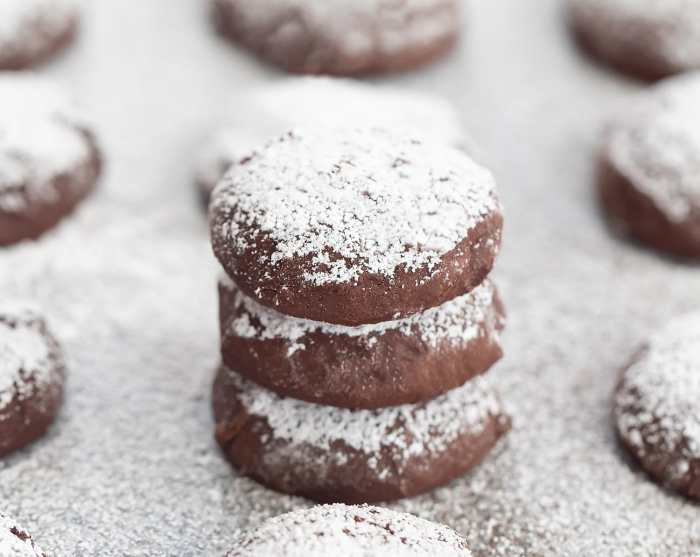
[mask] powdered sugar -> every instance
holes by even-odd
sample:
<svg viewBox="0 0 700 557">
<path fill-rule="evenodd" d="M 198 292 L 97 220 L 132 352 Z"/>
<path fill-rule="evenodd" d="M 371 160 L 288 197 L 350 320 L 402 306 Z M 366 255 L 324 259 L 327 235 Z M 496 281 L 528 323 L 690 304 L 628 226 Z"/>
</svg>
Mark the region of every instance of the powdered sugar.
<svg viewBox="0 0 700 557">
<path fill-rule="evenodd" d="M 700 211 L 700 131 L 700 73 L 694 73 L 667 80 L 641 96 L 612 127 L 608 141 L 611 163 L 643 193 L 647 195 L 672 221 L 684 221 L 693 210 Z"/>
<path fill-rule="evenodd" d="M 631 30 L 653 28 L 659 30 L 651 37 L 637 37 L 641 41 L 653 40 L 660 50 L 660 56 L 679 69 L 690 69 L 700 67 L 700 4 L 695 0 L 568 0 L 578 17 L 588 18 L 591 24 L 600 26 L 600 33 L 604 33 L 613 39 L 620 37 L 629 37 Z"/>
<path fill-rule="evenodd" d="M 270 142 L 248 162 L 227 175 L 214 192 L 213 209 L 231 215 L 217 232 L 239 253 L 252 248 L 263 238 L 273 240 L 275 249 L 269 258 L 259 260 L 273 274 L 280 262 L 294 258 L 311 258 L 304 279 L 316 285 L 353 282 L 363 273 L 373 273 L 392 279 L 399 266 L 410 272 L 426 267 L 430 270 L 480 222 L 500 208 L 492 175 L 459 151 L 403 134 L 396 134 L 377 128 L 331 130 L 318 128 L 313 130 L 297 130 Z"/>
<path fill-rule="evenodd" d="M 640 356 L 624 374 L 622 386 L 616 397 L 616 421 L 621 434 L 643 454 L 648 446 L 669 455 L 676 455 L 672 460 L 677 472 L 687 473 L 690 461 L 700 461 L 700 312 L 674 319 L 651 337 Z"/>
<path fill-rule="evenodd" d="M 17 311 L 13 308 L 9 314 L 5 307 L 0 307 L 0 414 L 7 405 L 17 397 L 22 398 L 32 393 L 37 386 L 41 387 L 55 379 L 53 373 L 55 362 L 51 361 L 49 347 L 46 339 L 41 330 L 43 322 L 36 314 L 29 310 Z"/>
<path fill-rule="evenodd" d="M 44 557 L 42 552 L 34 543 L 31 537 L 19 527 L 8 517 L 0 512 L 0 557 Z"/>
<path fill-rule="evenodd" d="M 52 200 L 57 194 L 48 182 L 52 177 L 69 172 L 87 160 L 89 153 L 87 141 L 77 128 L 83 121 L 68 94 L 57 84 L 31 74 L 7 74 L 0 77 L 0 210 L 11 212 L 23 209 L 29 197 Z"/>
<path fill-rule="evenodd" d="M 410 458 L 430 454 L 441 454 L 460 435 L 481 433 L 490 419 L 502 416 L 501 404 L 486 378 L 477 378 L 431 401 L 415 405 L 404 405 L 376 410 L 352 410 L 314 404 L 279 396 L 228 370 L 231 380 L 240 392 L 240 399 L 247 413 L 264 418 L 272 430 L 273 437 L 288 442 L 288 451 L 303 450 L 307 446 L 318 448 L 327 453 L 329 459 L 343 460 L 346 456 L 332 449 L 331 444 L 339 440 L 348 446 L 364 453 L 370 458 L 370 466 L 379 464 L 376 457 L 384 447 L 398 451 L 400 458 L 391 464 L 400 471 Z M 378 469 L 377 472 L 380 478 L 388 470 Z"/>
<path fill-rule="evenodd" d="M 331 126 L 359 125 L 363 123 L 394 129 L 418 130 L 431 139 L 462 147 L 470 143 L 460 125 L 460 118 L 453 106 L 441 97 L 393 88 L 381 87 L 356 81 L 319 77 L 305 77 L 284 80 L 238 95 L 231 103 L 226 119 L 226 123 L 203 148 L 197 167 L 197 182 L 213 187 L 232 163 L 238 161 L 269 139 L 297 126 L 320 124 Z"/>
<path fill-rule="evenodd" d="M 313 321 L 286 316 L 274 310 L 261 305 L 251 298 L 244 295 L 227 276 L 222 276 L 219 281 L 224 287 L 235 292 L 234 302 L 237 308 L 242 308 L 242 314 L 228 323 L 226 333 L 243 338 L 266 340 L 271 339 L 283 339 L 289 343 L 289 355 L 306 348 L 304 337 L 314 332 L 320 332 L 329 336 L 333 335 L 355 337 L 372 346 L 386 331 L 396 331 L 407 336 L 418 335 L 422 341 L 435 348 L 442 342 L 455 343 L 465 343 L 477 337 L 481 326 L 485 325 L 495 329 L 496 324 L 485 323 L 493 303 L 495 288 L 492 282 L 487 280 L 471 292 L 439 306 L 407 318 L 375 324 L 352 327 Z M 497 330 L 492 333 L 497 336 Z"/>
<path fill-rule="evenodd" d="M 0 5 L 0 50 L 3 56 L 9 56 L 15 53 L 30 53 L 44 49 L 52 40 L 74 24 L 78 16 L 78 0 L 1 0 Z"/>
<path fill-rule="evenodd" d="M 283 555 L 287 557 L 326 557 L 332 554 L 344 557 L 365 557 L 387 555 L 400 557 L 419 556 L 447 557 L 451 556 L 470 557 L 471 553 L 464 539 L 445 526 L 424 520 L 412 515 L 383 508 L 366 506 L 350 506 L 337 504 L 319 506 L 289 513 L 270 519 L 254 530 L 244 534 L 236 541 L 228 557 L 255 557 L 271 555 Z"/>
</svg>

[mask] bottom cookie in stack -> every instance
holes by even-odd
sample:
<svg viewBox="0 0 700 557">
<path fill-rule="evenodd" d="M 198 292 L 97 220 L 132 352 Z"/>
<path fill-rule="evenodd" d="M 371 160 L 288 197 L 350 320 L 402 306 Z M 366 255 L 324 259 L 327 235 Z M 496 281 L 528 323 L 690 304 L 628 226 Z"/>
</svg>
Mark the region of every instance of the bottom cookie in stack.
<svg viewBox="0 0 700 557">
<path fill-rule="evenodd" d="M 279 396 L 244 378 L 233 370 L 222 365 L 214 383 L 213 400 L 217 440 L 230 462 L 242 473 L 273 489 L 323 502 L 378 502 L 416 495 L 446 483 L 468 471 L 480 462 L 510 428 L 510 422 L 487 378 L 477 378 L 435 399 L 419 404 L 398 406 L 375 410 L 352 410 L 319 405 Z"/>
</svg>

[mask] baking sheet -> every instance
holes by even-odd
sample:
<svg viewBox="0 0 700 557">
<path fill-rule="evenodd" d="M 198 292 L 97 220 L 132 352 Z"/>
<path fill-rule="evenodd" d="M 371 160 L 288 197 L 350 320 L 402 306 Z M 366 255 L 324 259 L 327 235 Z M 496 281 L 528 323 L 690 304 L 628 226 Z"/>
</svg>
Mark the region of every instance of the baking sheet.
<svg viewBox="0 0 700 557">
<path fill-rule="evenodd" d="M 4 297 L 26 299 L 43 307 L 66 350 L 70 369 L 67 400 L 58 423 L 46 439 L 0 462 L 0 506 L 27 526 L 49 554 L 56 556 L 221 556 L 241 528 L 250 527 L 269 516 L 310 504 L 302 499 L 280 496 L 232 473 L 212 441 L 208 388 L 217 360 L 215 265 L 208 246 L 207 228 L 191 183 L 194 154 L 223 108 L 238 92 L 282 76 L 220 42 L 210 31 L 204 3 L 196 0 L 90 1 L 79 43 L 64 56 L 39 71 L 72 86 L 93 111 L 108 164 L 101 188 L 69 221 L 39 242 L 0 251 L 0 285 Z M 601 69 L 577 53 L 566 32 L 558 0 L 492 0 L 472 3 L 464 16 L 464 39 L 452 57 L 424 70 L 376 81 L 444 94 L 459 106 L 466 126 L 481 146 L 481 158 L 496 172 L 506 210 L 505 244 L 496 272 L 510 314 L 503 361 L 494 369 L 515 420 L 515 430 L 476 472 L 430 494 L 391 505 L 451 525 L 470 539 L 477 556 L 639 557 L 696 556 L 700 551 L 700 508 L 650 483 L 618 450 L 610 424 L 610 399 L 618 371 L 642 336 L 667 317 L 700 305 L 700 269 L 658 257 L 610 236 L 597 211 L 591 187 L 596 142 L 604 115 L 642 86 Z"/>
</svg>

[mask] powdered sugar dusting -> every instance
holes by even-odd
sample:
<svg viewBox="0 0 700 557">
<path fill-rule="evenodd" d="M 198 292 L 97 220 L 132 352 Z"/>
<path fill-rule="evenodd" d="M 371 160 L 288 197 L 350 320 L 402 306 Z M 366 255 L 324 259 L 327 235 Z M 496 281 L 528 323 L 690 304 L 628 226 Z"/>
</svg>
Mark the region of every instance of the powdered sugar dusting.
<svg viewBox="0 0 700 557">
<path fill-rule="evenodd" d="M 417 130 L 430 139 L 462 147 L 471 144 L 460 124 L 460 118 L 452 105 L 441 97 L 388 87 L 380 87 L 370 84 L 351 80 L 322 77 L 304 77 L 284 80 L 238 95 L 232 102 L 226 117 L 226 123 L 203 148 L 197 166 L 197 178 L 200 183 L 215 185 L 231 164 L 242 159 L 257 147 L 269 139 L 295 127 L 317 124 L 332 126 L 358 125 L 362 123 L 395 129 Z"/>
<path fill-rule="evenodd" d="M 609 143 L 611 161 L 638 189 L 650 197 L 658 207 L 673 221 L 685 221 L 693 210 L 700 211 L 700 121 L 700 73 L 693 73 L 667 80 L 641 96 L 619 121 L 614 124 L 610 132 Z"/>
<path fill-rule="evenodd" d="M 625 371 L 622 386 L 616 397 L 616 421 L 621 434 L 643 454 L 649 446 L 668 455 L 676 455 L 673 464 L 676 473 L 685 474 L 691 461 L 700 462 L 700 313 L 693 313 L 673 320 L 652 336 L 633 365 Z"/>
<path fill-rule="evenodd" d="M 365 557 L 387 555 L 400 557 L 419 556 L 449 557 L 454 556 L 471 557 L 466 540 L 445 526 L 424 520 L 412 515 L 372 506 L 350 506 L 337 504 L 317 506 L 310 509 L 299 510 L 270 519 L 254 530 L 243 534 L 235 543 L 228 557 L 256 557 L 266 555 L 283 555 L 287 557 L 326 557 L 332 554 L 347 557 Z"/>
<path fill-rule="evenodd" d="M 44 557 L 43 553 L 35 544 L 31 537 L 8 517 L 0 512 L 0 557 Z"/>
<path fill-rule="evenodd" d="M 56 363 L 51 361 L 49 347 L 46 340 L 41 331 L 42 321 L 36 314 L 29 310 L 18 312 L 13 309 L 12 313 L 8 313 L 5 307 L 0 307 L 0 414 L 8 404 L 16 398 L 20 399 L 31 394 L 36 386 L 45 385 L 53 380 L 53 370 Z"/>
<path fill-rule="evenodd" d="M 690 69 L 700 67 L 700 4 L 695 0 L 569 0 L 569 3 L 579 17 L 589 18 L 592 25 L 596 24 L 601 27 L 600 32 L 604 32 L 612 38 L 619 37 L 629 37 L 631 29 L 654 28 L 660 30 L 651 38 L 645 38 L 640 35 L 638 40 L 643 41 L 653 40 L 660 47 L 660 53 L 670 64 L 681 69 Z"/>
<path fill-rule="evenodd" d="M 430 454 L 441 454 L 458 436 L 470 433 L 476 435 L 484 429 L 490 419 L 502 416 L 501 404 L 486 378 L 477 378 L 431 401 L 415 405 L 404 405 L 376 410 L 352 410 L 315 404 L 279 396 L 228 370 L 231 380 L 240 392 L 240 399 L 248 414 L 264 418 L 272 430 L 274 438 L 288 441 L 290 451 L 310 446 L 323 450 L 330 459 L 342 459 L 346 456 L 331 449 L 331 444 L 339 440 L 370 457 L 370 464 L 380 465 L 374 457 L 385 447 L 396 449 L 401 457 L 391 464 L 401 470 L 410 458 Z M 382 469 L 377 471 L 380 477 L 387 471 Z"/>
<path fill-rule="evenodd" d="M 57 194 L 47 182 L 53 177 L 73 170 L 89 157 L 89 148 L 86 140 L 77 129 L 83 122 L 78 110 L 67 92 L 55 83 L 31 74 L 13 74 L 0 75 L 0 210 L 12 212 L 22 210 L 27 202 L 26 197 L 52 200 Z"/>
<path fill-rule="evenodd" d="M 361 339 L 371 347 L 387 331 L 396 331 L 406 336 L 418 335 L 422 341 L 435 348 L 441 343 L 465 343 L 477 337 L 481 326 L 486 325 L 494 329 L 493 334 L 497 337 L 496 324 L 485 323 L 493 303 L 495 292 L 494 284 L 488 280 L 469 293 L 439 306 L 407 318 L 375 324 L 352 327 L 308 320 L 287 316 L 261 305 L 251 298 L 244 295 L 227 276 L 222 276 L 219 281 L 222 286 L 235 292 L 234 301 L 236 308 L 242 308 L 242 314 L 228 322 L 226 333 L 243 338 L 264 340 L 273 339 L 283 339 L 289 343 L 289 355 L 306 348 L 304 337 L 317 331 L 330 336 L 347 336 Z"/>
<path fill-rule="evenodd" d="M 261 255 L 261 264 L 268 266 L 271 275 L 280 261 L 309 256 L 311 262 L 305 272 L 305 279 L 316 285 L 353 282 L 363 273 L 373 273 L 393 279 L 398 266 L 410 272 L 426 267 L 431 270 L 474 226 L 500 207 L 491 174 L 458 151 L 408 135 L 396 134 L 377 128 L 296 130 L 270 142 L 244 165 L 239 166 L 225 177 L 214 192 L 213 212 L 224 212 L 231 217 L 215 232 L 226 239 L 240 254 L 265 237 L 274 241 L 275 250 L 266 261 Z"/>
</svg>

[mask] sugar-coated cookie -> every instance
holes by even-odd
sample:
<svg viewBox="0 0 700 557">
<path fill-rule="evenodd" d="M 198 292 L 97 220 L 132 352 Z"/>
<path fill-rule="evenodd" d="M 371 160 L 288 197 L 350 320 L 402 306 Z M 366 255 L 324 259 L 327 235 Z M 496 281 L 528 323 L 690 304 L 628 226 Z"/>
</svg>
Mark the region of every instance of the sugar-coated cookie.
<svg viewBox="0 0 700 557">
<path fill-rule="evenodd" d="M 221 35 L 245 47 L 263 59 L 288 71 L 298 73 L 348 75 L 404 70 L 420 66 L 446 53 L 456 41 L 459 31 L 459 0 L 300 0 L 211 0 L 214 23 Z"/>
<path fill-rule="evenodd" d="M 582 47 L 600 60 L 626 73 L 653 80 L 694 69 L 700 69 L 700 0 L 568 0 L 569 18 L 572 28 Z"/>
<path fill-rule="evenodd" d="M 226 364 L 257 383 L 282 395 L 317 403 L 349 408 L 378 408 L 425 401 L 436 397 L 487 371 L 502 355 L 499 334 L 504 325 L 504 310 L 494 284 L 488 279 L 471 292 L 408 318 L 371 325 L 350 327 L 289 317 L 259 304 L 239 291 L 231 280 L 226 277 L 219 284 L 222 357 Z"/>
<path fill-rule="evenodd" d="M 101 169 L 101 160 L 94 133 L 67 93 L 55 83 L 33 75 L 9 74 L 0 77 L 0 246 L 38 237 L 54 226 L 67 215 L 93 190 Z"/>
<path fill-rule="evenodd" d="M 285 314 L 308 319 L 353 326 L 402 318 L 433 307 L 473 290 L 488 275 L 499 250 L 502 225 L 501 208 L 492 174 L 456 149 L 409 134 L 374 128 L 330 129 L 314 128 L 289 132 L 273 140 L 237 165 L 214 190 L 210 213 L 213 250 L 225 270 L 245 294 Z"/>
<path fill-rule="evenodd" d="M 285 79 L 274 84 L 258 87 L 245 94 L 238 96 L 230 108 L 223 124 L 203 146 L 196 166 L 196 180 L 204 206 L 208 207 L 210 195 L 216 185 L 232 164 L 241 160 L 268 140 L 298 126 L 319 124 L 336 127 L 366 125 L 374 125 L 394 130 L 414 130 L 431 139 L 465 149 L 474 147 L 462 128 L 460 116 L 454 106 L 439 96 L 402 89 L 378 86 L 354 80 L 324 77 L 308 76 Z"/>
<path fill-rule="evenodd" d="M 18 307 L 0 306 L 0 457 L 25 446 L 43 435 L 54 420 L 62 400 L 65 367 L 60 347 L 49 331 L 42 317 L 33 311 Z"/>
<path fill-rule="evenodd" d="M 235 542 L 227 557 L 265 557 L 273 555 L 287 557 L 326 557 L 330 555 L 345 557 L 470 557 L 471 553 L 466 540 L 448 527 L 407 514 L 372 506 L 349 506 L 341 504 L 333 504 L 294 511 L 270 519 L 251 531 L 242 534 Z"/>
<path fill-rule="evenodd" d="M 246 379 L 222 365 L 214 384 L 213 401 L 217 440 L 229 461 L 242 473 L 273 489 L 323 502 L 341 502 L 352 503 L 386 501 L 419 494 L 446 483 L 465 473 L 481 461 L 510 427 L 510 420 L 504 413 L 499 400 L 486 379 L 477 378 L 429 402 L 374 410 L 352 410 L 313 404 L 279 396 Z"/>
<path fill-rule="evenodd" d="M 660 481 L 692 498 L 700 500 L 700 313 L 692 313 L 673 320 L 650 337 L 624 371 L 615 398 L 615 415 L 617 430 L 624 445 L 649 473 Z"/>
<path fill-rule="evenodd" d="M 0 0 L 0 69 L 21 69 L 41 62 L 55 55 L 70 43 L 75 36 L 79 22 L 79 11 L 77 3 L 73 0 Z"/>
<path fill-rule="evenodd" d="M 0 512 L 0 557 L 47 557 L 35 543 L 29 533 L 19 526 L 10 518 Z"/>
<path fill-rule="evenodd" d="M 602 203 L 613 224 L 622 231 L 655 248 L 678 256 L 700 257 L 700 141 L 700 73 L 693 73 L 664 81 L 644 93 L 626 107 L 621 115 L 611 123 L 606 133 L 602 153 L 599 187 Z"/>
</svg>

